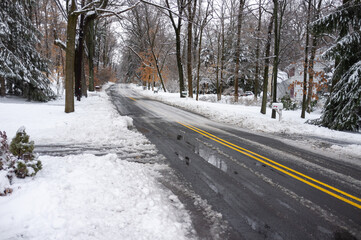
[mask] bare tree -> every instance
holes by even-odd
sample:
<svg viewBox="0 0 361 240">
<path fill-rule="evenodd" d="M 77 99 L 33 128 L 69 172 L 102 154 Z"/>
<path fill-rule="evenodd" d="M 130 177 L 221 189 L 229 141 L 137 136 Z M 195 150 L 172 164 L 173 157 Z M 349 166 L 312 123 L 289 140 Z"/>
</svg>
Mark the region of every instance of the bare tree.
<svg viewBox="0 0 361 240">
<path fill-rule="evenodd" d="M 151 25 L 150 20 L 150 18 L 148 8 L 149 7 L 145 6 L 145 11 L 146 15 L 145 15 L 147 27 L 147 34 L 150 50 L 155 63 L 155 68 L 156 66 L 157 73 L 161 82 L 162 87 L 165 93 L 166 91 L 166 87 L 165 89 L 164 81 L 162 75 L 162 68 L 160 65 L 159 57 L 161 50 L 160 48 L 158 55 L 155 51 L 156 39 L 160 26 L 161 22 L 160 21 L 159 11 L 158 10 L 154 20 L 156 21 L 156 23 L 153 22 Z M 154 29 L 153 27 L 152 29 L 152 25 L 155 25 Z"/>
<path fill-rule="evenodd" d="M 237 34 L 235 50 L 235 60 L 234 81 L 234 90 L 235 88 L 234 97 L 234 101 L 237 102 L 238 102 L 238 84 L 239 74 L 239 70 L 240 58 L 239 60 L 241 48 L 240 41 L 241 35 L 242 21 L 243 11 L 245 3 L 245 0 L 239 0 L 238 16 L 237 21 Z"/>
<path fill-rule="evenodd" d="M 303 90 L 302 105 L 301 118 L 305 118 L 305 114 L 307 105 L 306 99 L 307 91 L 307 75 L 308 63 L 309 35 L 309 31 L 311 8 L 311 0 L 308 0 L 307 16 L 306 27 L 306 36 L 305 34 L 306 41 L 305 48 L 304 63 Z"/>
<path fill-rule="evenodd" d="M 102 15 L 102 17 L 114 16 L 118 16 L 122 13 L 131 9 L 136 6 L 139 2 L 132 6 L 127 8 L 120 11 L 116 11 L 107 9 L 108 4 L 108 0 L 102 0 L 92 1 L 87 4 L 83 7 L 79 9 L 77 8 L 79 7 L 76 0 L 67 0 L 67 26 L 67 33 L 66 56 L 66 67 L 65 82 L 65 112 L 67 113 L 74 112 L 74 73 L 75 51 L 75 47 L 76 29 L 78 17 L 80 15 L 91 11 L 95 11 L 98 15 Z"/>
<path fill-rule="evenodd" d="M 274 50 L 273 71 L 273 92 L 272 96 L 273 98 L 272 102 L 277 102 L 277 87 L 278 73 L 278 69 L 280 58 L 280 49 L 281 35 L 281 31 L 283 24 L 283 18 L 286 8 L 287 4 L 287 0 L 273 0 L 274 4 L 274 36 L 275 34 L 274 41 Z M 276 110 L 272 109 L 272 118 L 276 118 Z"/>
<path fill-rule="evenodd" d="M 207 2 L 207 6 L 206 8 L 204 17 L 200 25 L 200 31 L 198 49 L 198 55 L 197 74 L 197 86 L 196 99 L 198 102 L 199 90 L 200 72 L 201 59 L 200 59 L 202 47 L 202 41 L 203 31 L 209 20 L 210 15 L 212 10 L 211 2 L 208 0 Z"/>
<path fill-rule="evenodd" d="M 176 53 L 177 63 L 179 78 L 179 85 L 180 97 L 186 97 L 181 93 L 185 90 L 184 87 L 184 77 L 182 60 L 181 49 L 181 29 L 183 16 L 186 6 L 186 0 L 177 0 L 177 4 L 176 6 L 178 11 L 177 16 L 178 14 L 177 19 L 175 19 L 174 14 L 170 7 L 169 0 L 165 0 L 166 6 L 168 10 L 168 15 L 171 21 L 173 28 L 175 32 L 176 42 Z"/>
<path fill-rule="evenodd" d="M 269 70 L 270 58 L 270 54 L 272 35 L 272 31 L 274 20 L 274 16 L 272 13 L 272 15 L 269 22 L 267 36 L 266 44 L 265 49 L 265 61 L 263 79 L 263 92 L 262 101 L 261 112 L 262 114 L 266 114 L 267 101 L 268 93 L 268 86 Z"/>
<path fill-rule="evenodd" d="M 311 34 L 312 38 L 311 53 L 309 61 L 309 66 L 308 70 L 309 76 L 308 87 L 308 91 L 306 103 L 307 112 L 310 113 L 311 111 L 311 102 L 313 89 L 314 81 L 314 73 L 315 75 L 314 69 L 314 65 L 316 53 L 317 44 L 318 38 L 318 34 L 317 34 L 313 32 Z M 316 2 L 314 2 L 313 7 L 313 16 L 312 20 L 314 21 L 318 19 L 319 17 L 320 12 L 322 3 L 322 0 L 319 0 L 316 8 Z"/>
<path fill-rule="evenodd" d="M 188 96 L 192 98 L 193 98 L 193 79 L 192 72 L 193 68 L 192 65 L 192 61 L 193 53 L 192 55 L 193 41 L 193 23 L 194 17 L 196 12 L 197 0 L 189 0 L 187 9 L 188 11 L 187 35 L 187 68 L 188 88 Z M 192 5 L 193 2 L 193 7 Z"/>
<path fill-rule="evenodd" d="M 258 11 L 258 21 L 256 38 L 256 65 L 255 70 L 254 95 L 255 99 L 257 99 L 259 88 L 259 84 L 260 66 L 260 51 L 261 33 L 262 15 L 262 0 L 259 0 Z"/>
</svg>

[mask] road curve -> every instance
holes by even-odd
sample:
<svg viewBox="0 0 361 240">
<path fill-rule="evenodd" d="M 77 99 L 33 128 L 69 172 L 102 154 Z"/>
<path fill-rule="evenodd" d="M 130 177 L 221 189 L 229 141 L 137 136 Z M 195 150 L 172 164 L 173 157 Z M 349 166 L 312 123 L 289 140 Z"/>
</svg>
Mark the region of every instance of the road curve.
<svg viewBox="0 0 361 240">
<path fill-rule="evenodd" d="M 361 239 L 361 167 L 319 153 L 311 152 L 279 140 L 269 135 L 265 136 L 230 126 L 220 124 L 193 113 L 176 108 L 144 97 L 124 85 L 115 84 L 111 86 L 107 91 L 119 113 L 133 118 L 135 127 L 147 137 L 167 159 L 170 165 L 185 181 L 191 185 L 193 190 L 210 204 L 216 211 L 220 212 L 231 228 L 225 236 L 229 239 Z M 210 234 L 202 233 L 201 227 L 196 228 L 201 238 L 218 238 Z M 191 210 L 192 200 L 185 205 Z"/>
</svg>

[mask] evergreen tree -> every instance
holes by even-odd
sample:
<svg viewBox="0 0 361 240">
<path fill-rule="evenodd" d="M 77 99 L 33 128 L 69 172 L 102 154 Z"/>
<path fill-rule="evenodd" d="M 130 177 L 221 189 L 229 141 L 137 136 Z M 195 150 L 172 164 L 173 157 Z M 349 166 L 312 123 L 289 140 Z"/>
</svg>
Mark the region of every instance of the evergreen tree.
<svg viewBox="0 0 361 240">
<path fill-rule="evenodd" d="M 43 73 L 48 71 L 46 61 L 40 55 L 35 46 L 39 43 L 40 32 L 33 26 L 26 12 L 26 1 L 14 0 L 1 0 L 0 3 L 0 81 L 2 92 L 4 96 L 5 84 L 7 92 L 18 94 L 33 100 L 42 101 L 46 101 L 54 98 L 54 92 L 49 88 L 50 83 L 49 79 Z"/>
<path fill-rule="evenodd" d="M 315 123 L 332 129 L 341 130 L 357 131 L 361 128 L 358 124 L 360 117 L 357 112 L 361 105 L 361 4 L 360 0 L 349 0 L 330 14 L 318 20 L 313 23 L 313 29 L 315 33 L 329 33 L 337 31 L 340 37 L 336 43 L 324 53 L 324 57 L 336 60 L 335 68 L 332 83 L 331 93 L 330 97 L 326 103 L 323 115 Z"/>
</svg>

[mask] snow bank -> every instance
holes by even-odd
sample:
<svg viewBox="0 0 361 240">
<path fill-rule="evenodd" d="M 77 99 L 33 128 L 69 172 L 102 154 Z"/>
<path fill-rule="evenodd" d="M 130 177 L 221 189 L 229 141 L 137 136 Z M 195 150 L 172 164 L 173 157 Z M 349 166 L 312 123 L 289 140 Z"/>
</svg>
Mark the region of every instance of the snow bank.
<svg viewBox="0 0 361 240">
<path fill-rule="evenodd" d="M 102 157 L 97 157 L 93 155 L 82 155 L 62 157 L 54 157 L 44 156 L 40 158 L 44 167 L 38 174 L 34 180 L 29 180 L 24 184 L 21 180 L 12 186 L 21 188 L 8 197 L 0 198 L 0 230 L 2 239 L 22 238 L 29 239 L 148 239 L 184 239 L 191 226 L 190 218 L 177 198 L 168 191 L 162 190 L 154 175 L 154 171 L 151 166 L 127 162 L 119 159 L 113 153 Z"/>
<path fill-rule="evenodd" d="M 54 239 L 110 239 L 189 239 L 195 236 L 190 216 L 176 196 L 158 182 L 159 169 L 167 169 L 166 165 L 133 163 L 122 160 L 115 154 L 96 156 L 92 154 L 80 154 L 61 157 L 39 156 L 44 168 L 34 178 L 18 179 L 11 186 L 14 190 L 10 196 L 0 197 L 0 239 L 37 239 L 41 240 Z M 119 115 L 110 102 L 105 92 L 95 92 L 75 104 L 75 113 L 64 114 L 64 99 L 43 103 L 35 103 L 16 98 L 0 98 L 0 130 L 6 131 L 10 141 L 20 126 L 25 126 L 30 137 L 38 145 L 66 145 L 93 146 L 101 150 L 104 145 L 118 147 L 125 151 L 138 152 L 145 149 L 157 153 L 156 148 L 140 133 L 129 130 L 132 126 L 132 119 Z M 0 186 L 7 185 L 9 183 L 1 181 Z"/>
</svg>

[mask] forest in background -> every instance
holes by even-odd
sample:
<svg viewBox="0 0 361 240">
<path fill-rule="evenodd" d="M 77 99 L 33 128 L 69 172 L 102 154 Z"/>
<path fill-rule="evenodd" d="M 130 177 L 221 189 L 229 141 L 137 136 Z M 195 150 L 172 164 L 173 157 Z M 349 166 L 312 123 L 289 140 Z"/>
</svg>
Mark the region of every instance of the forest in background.
<svg viewBox="0 0 361 240">
<path fill-rule="evenodd" d="M 22 95 L 31 99 L 45 101 L 53 98 L 65 89 L 65 112 L 74 112 L 74 93 L 78 101 L 96 86 L 108 81 L 131 82 L 154 88 L 160 88 L 164 91 L 179 92 L 181 98 L 186 94 L 197 99 L 200 92 L 216 92 L 219 100 L 225 92 L 233 95 L 236 103 L 240 94 L 247 91 L 253 92 L 255 98 L 262 96 L 261 114 L 266 112 L 267 102 L 276 102 L 278 71 L 286 72 L 289 76 L 293 74 L 297 66 L 301 66 L 303 81 L 297 82 L 303 89 L 302 117 L 310 110 L 314 89 L 319 94 L 330 93 L 323 116 L 313 123 L 340 130 L 358 131 L 360 118 L 360 33 L 361 9 L 359 0 L 226 0 L 162 0 L 158 1 L 132 0 L 29 0 L 19 1 L 3 0 L 1 4 L 0 19 L 0 75 L 1 95 L 10 94 Z M 318 72 L 312 67 L 318 62 L 327 64 L 326 71 Z M 50 89 L 50 81 L 56 82 L 57 90 Z M 314 81 L 317 77 L 323 81 Z"/>
</svg>

